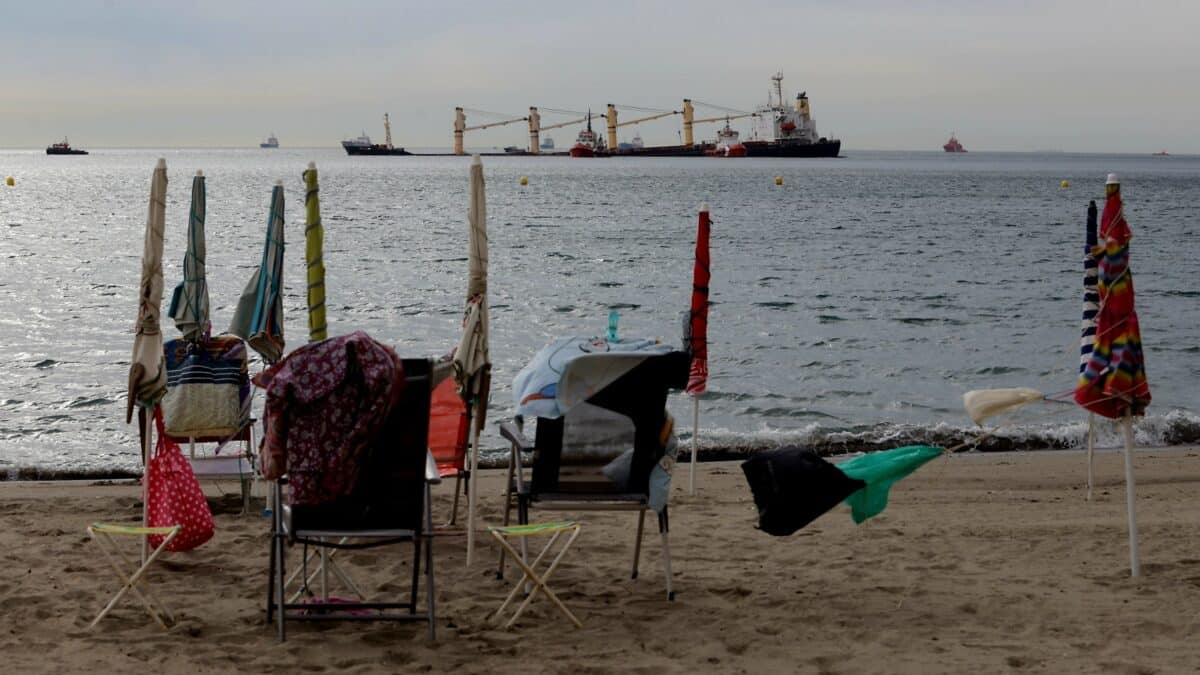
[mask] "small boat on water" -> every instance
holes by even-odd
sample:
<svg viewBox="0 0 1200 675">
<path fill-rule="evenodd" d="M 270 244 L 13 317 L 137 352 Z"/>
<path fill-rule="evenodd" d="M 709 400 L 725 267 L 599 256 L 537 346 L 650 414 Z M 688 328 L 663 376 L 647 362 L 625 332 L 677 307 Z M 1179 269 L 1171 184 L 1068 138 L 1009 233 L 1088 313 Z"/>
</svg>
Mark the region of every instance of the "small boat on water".
<svg viewBox="0 0 1200 675">
<path fill-rule="evenodd" d="M 278 139 L 276 137 L 272 131 L 265 142 L 260 143 L 260 148 L 269 149 L 267 148 L 274 149 L 279 147 Z"/>
<path fill-rule="evenodd" d="M 569 151 L 569 155 L 574 158 L 586 158 L 595 157 L 597 151 L 602 151 L 606 148 L 603 139 L 593 131 L 591 123 L 591 114 L 589 109 L 586 128 L 579 133 L 576 143 Z"/>
<path fill-rule="evenodd" d="M 87 150 L 72 148 L 65 136 L 63 142 L 54 143 L 46 148 L 46 155 L 88 155 Z"/>
<path fill-rule="evenodd" d="M 348 155 L 412 155 L 402 147 L 397 148 L 392 145 L 389 116 L 386 112 L 384 117 L 385 137 L 385 144 L 373 144 L 365 132 L 356 139 L 343 141 L 342 145 Z"/>
<path fill-rule="evenodd" d="M 1153 155 L 1151 156 L 1161 157 L 1165 157 L 1169 156 L 1169 154 L 1166 150 L 1162 150 L 1151 154 Z"/>
<path fill-rule="evenodd" d="M 503 150 L 505 153 L 512 154 L 523 154 L 526 152 L 524 148 L 517 146 L 505 146 Z"/>
<path fill-rule="evenodd" d="M 618 143 L 617 149 L 620 151 L 639 150 L 645 147 L 644 142 L 639 133 L 634 136 L 630 141 Z"/>
<path fill-rule="evenodd" d="M 724 127 L 718 131 L 715 145 L 705 150 L 705 156 L 710 157 L 747 157 L 747 151 L 746 146 L 739 141 L 739 132 L 731 128 L 727 119 Z"/>
<path fill-rule="evenodd" d="M 966 153 L 967 151 L 963 145 L 958 140 L 954 132 L 952 134 L 948 142 L 942 147 L 946 153 Z"/>
<path fill-rule="evenodd" d="M 545 137 L 541 142 L 539 146 L 540 150 L 555 150 L 555 144 L 553 139 L 549 137 Z"/>
</svg>

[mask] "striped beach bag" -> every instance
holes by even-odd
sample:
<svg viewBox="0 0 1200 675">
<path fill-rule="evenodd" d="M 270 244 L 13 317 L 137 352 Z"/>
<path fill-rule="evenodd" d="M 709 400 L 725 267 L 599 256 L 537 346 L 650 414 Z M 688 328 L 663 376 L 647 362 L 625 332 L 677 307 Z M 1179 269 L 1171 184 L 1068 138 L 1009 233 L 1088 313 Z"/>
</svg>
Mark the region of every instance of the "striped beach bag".
<svg viewBox="0 0 1200 675">
<path fill-rule="evenodd" d="M 245 342 L 234 336 L 217 336 L 203 343 L 195 343 L 180 339 L 167 342 L 164 346 L 168 386 L 162 405 L 166 432 L 173 437 L 229 437 L 239 432 L 248 420 L 249 383 Z"/>
</svg>

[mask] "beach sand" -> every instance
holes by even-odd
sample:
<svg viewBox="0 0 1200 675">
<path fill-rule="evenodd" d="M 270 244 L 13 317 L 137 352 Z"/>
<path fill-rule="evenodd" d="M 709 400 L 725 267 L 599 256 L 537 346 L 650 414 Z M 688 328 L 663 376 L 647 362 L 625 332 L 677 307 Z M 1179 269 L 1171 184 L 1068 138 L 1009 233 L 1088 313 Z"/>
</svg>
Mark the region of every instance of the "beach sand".
<svg viewBox="0 0 1200 675">
<path fill-rule="evenodd" d="M 279 645 L 263 614 L 269 522 L 260 515 L 238 516 L 238 498 L 213 488 L 217 530 L 214 540 L 192 553 L 173 554 L 151 574 L 155 589 L 178 614 L 177 626 L 164 632 L 129 597 L 93 631 L 86 627 L 118 585 L 84 528 L 93 521 L 132 522 L 140 515 L 139 489 L 131 484 L 0 483 L 0 646 L 4 672 L 483 672 L 1000 673 L 1169 673 L 1200 672 L 1200 449 L 1143 449 L 1136 456 L 1143 577 L 1129 578 L 1122 456 L 1112 450 L 1098 455 L 1096 499 L 1084 501 L 1085 459 L 1079 452 L 964 454 L 931 463 L 893 488 L 890 506 L 880 517 L 856 527 L 842 505 L 790 538 L 775 538 L 755 530 L 755 509 L 737 463 L 702 464 L 695 498 L 686 495 L 686 466 L 677 471 L 671 513 L 675 603 L 665 601 L 659 542 L 649 519 L 639 580 L 628 578 L 636 518 L 628 513 L 582 513 L 583 533 L 551 583 L 585 624 L 575 631 L 544 598 L 538 598 L 513 631 L 491 627 L 487 620 L 511 586 L 494 578 L 495 548 L 484 538 L 475 566 L 465 568 L 463 536 L 436 539 L 437 642 L 428 643 L 422 624 L 290 623 L 288 642 Z M 405 589 L 410 549 L 399 547 L 345 555 L 342 562 L 361 586 Z M 480 503 L 485 521 L 499 522 L 502 474 L 489 470 L 481 479 Z M 448 515 L 451 483 L 436 489 L 436 519 Z M 534 521 L 562 517 L 534 510 Z"/>
</svg>

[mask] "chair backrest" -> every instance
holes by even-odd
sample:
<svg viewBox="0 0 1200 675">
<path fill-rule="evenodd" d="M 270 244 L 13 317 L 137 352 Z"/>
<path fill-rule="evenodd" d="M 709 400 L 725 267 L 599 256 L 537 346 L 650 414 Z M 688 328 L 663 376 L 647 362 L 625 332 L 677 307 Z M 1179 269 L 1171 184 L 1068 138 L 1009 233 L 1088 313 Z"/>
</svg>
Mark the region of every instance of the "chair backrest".
<svg viewBox="0 0 1200 675">
<path fill-rule="evenodd" d="M 362 455 L 362 465 L 357 482 L 350 495 L 332 503 L 309 507 L 298 505 L 293 507 L 292 522 L 295 529 L 410 529 L 420 533 L 423 524 L 425 475 L 430 415 L 432 362 L 426 359 L 402 359 L 405 381 L 403 390 L 383 427 Z"/>
<path fill-rule="evenodd" d="M 617 413 L 633 424 L 633 456 L 629 468 L 628 492 L 647 493 L 650 472 L 662 453 L 663 444 L 660 438 L 666 421 L 666 400 L 671 389 L 682 389 L 687 383 L 689 360 L 684 352 L 669 352 L 648 357 L 587 399 L 588 405 Z M 563 473 L 563 437 L 572 423 L 597 424 L 597 416 L 588 416 L 575 420 L 570 413 L 563 417 L 555 419 L 538 418 L 530 488 L 536 493 L 590 492 L 603 483 L 603 478 L 595 471 L 582 471 L 569 476 Z"/>
<path fill-rule="evenodd" d="M 470 418 L 469 408 L 458 393 L 455 378 L 448 378 L 433 389 L 430 409 L 429 432 L 429 449 L 435 459 L 440 475 L 445 476 L 455 474 L 464 469 L 468 443 L 468 433 Z"/>
</svg>

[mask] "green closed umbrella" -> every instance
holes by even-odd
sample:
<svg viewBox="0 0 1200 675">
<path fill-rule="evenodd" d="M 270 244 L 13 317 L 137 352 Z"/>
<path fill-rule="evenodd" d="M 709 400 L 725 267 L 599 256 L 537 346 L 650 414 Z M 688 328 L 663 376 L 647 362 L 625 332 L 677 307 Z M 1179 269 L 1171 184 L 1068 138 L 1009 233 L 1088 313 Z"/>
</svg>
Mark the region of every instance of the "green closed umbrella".
<svg viewBox="0 0 1200 675">
<path fill-rule="evenodd" d="M 205 180 L 202 171 L 197 171 L 192 184 L 191 204 L 189 217 L 188 241 L 183 266 L 183 279 L 175 289 L 168 312 L 185 340 L 196 341 L 206 338 L 210 329 L 210 304 L 206 278 L 206 255 L 205 232 L 206 197 Z"/>
<path fill-rule="evenodd" d="M 284 337 L 282 300 L 284 241 L 284 191 L 281 181 L 273 188 L 267 226 L 267 233 L 260 265 L 251 278 L 239 300 L 229 332 L 242 338 L 269 363 L 274 363 L 281 358 L 285 346 Z"/>
</svg>

